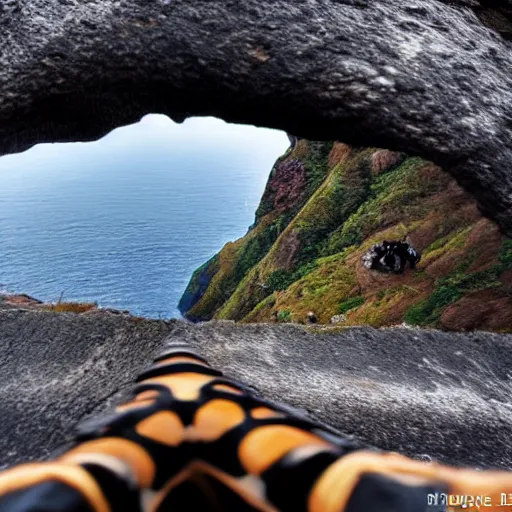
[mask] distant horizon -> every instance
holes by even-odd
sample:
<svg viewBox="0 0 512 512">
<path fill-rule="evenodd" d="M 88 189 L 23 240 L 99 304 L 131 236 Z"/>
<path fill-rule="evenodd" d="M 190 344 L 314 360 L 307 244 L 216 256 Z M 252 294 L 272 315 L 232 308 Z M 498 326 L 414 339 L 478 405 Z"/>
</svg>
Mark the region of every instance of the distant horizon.
<svg viewBox="0 0 512 512">
<path fill-rule="evenodd" d="M 98 301 L 100 306 L 128 309 L 135 314 L 153 317 L 178 315 L 177 302 L 195 268 L 212 256 L 227 242 L 243 236 L 254 220 L 254 214 L 274 161 L 290 146 L 287 135 L 280 131 L 243 125 L 234 125 L 215 118 L 190 118 L 179 124 L 160 114 L 149 114 L 136 123 L 116 129 L 96 141 L 37 145 L 21 153 L 0 157 L 0 237 L 3 243 L 0 258 L 0 292 L 25 293 L 43 301 L 56 301 L 64 290 L 64 300 Z"/>
</svg>

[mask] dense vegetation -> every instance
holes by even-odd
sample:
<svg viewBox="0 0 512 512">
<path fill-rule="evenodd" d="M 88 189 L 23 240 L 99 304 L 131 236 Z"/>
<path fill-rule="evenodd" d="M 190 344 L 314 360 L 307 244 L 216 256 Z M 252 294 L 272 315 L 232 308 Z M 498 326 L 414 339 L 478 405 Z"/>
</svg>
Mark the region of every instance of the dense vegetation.
<svg viewBox="0 0 512 512">
<path fill-rule="evenodd" d="M 451 329 L 485 328 L 503 330 L 512 329 L 512 241 L 502 237 L 490 221 L 482 218 L 473 202 L 447 174 L 432 164 L 421 159 L 374 148 L 351 148 L 343 144 L 300 140 L 291 151 L 278 160 L 273 168 L 253 225 L 245 237 L 225 246 L 219 254 L 196 271 L 181 303 L 181 308 L 190 319 L 199 320 L 217 318 L 251 322 L 256 321 L 305 322 L 309 311 L 313 311 L 320 323 L 340 322 L 344 325 L 371 325 L 377 327 L 402 323 Z M 407 238 L 422 254 L 422 259 L 416 270 L 409 269 L 402 275 L 389 275 L 367 270 L 361 265 L 361 258 L 371 245 L 382 240 Z M 474 314 L 468 315 L 469 305 Z"/>
</svg>

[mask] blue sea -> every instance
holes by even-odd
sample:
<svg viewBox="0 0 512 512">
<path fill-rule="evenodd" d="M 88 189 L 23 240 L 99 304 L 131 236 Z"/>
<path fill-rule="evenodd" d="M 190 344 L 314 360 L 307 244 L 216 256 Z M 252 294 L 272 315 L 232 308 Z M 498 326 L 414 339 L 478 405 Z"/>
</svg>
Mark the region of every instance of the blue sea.
<svg viewBox="0 0 512 512">
<path fill-rule="evenodd" d="M 211 257 L 227 242 L 243 236 L 254 219 L 254 214 L 273 163 L 289 144 L 286 133 L 248 126 L 231 125 L 214 118 L 192 118 L 179 125 L 160 115 L 149 115 L 136 124 L 117 129 L 98 141 L 90 143 L 56 144 L 39 145 L 23 153 L 0 158 L 0 292 L 26 293 L 44 301 L 57 301 L 62 294 L 65 301 L 97 302 L 100 306 L 126 309 L 135 314 L 155 318 L 178 317 L 177 304 L 194 269 Z"/>
</svg>

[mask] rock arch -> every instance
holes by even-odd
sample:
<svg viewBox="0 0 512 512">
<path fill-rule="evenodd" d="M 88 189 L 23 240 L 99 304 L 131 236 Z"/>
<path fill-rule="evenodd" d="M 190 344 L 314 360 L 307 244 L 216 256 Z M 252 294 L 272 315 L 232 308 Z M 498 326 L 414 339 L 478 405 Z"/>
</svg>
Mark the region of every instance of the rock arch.
<svg viewBox="0 0 512 512">
<path fill-rule="evenodd" d="M 136 120 L 148 112 L 163 112 L 178 121 L 192 115 L 215 115 L 228 121 L 276 127 L 312 139 L 334 139 L 353 144 L 384 147 L 419 154 L 440 164 L 476 197 L 483 212 L 497 221 L 505 232 L 512 235 L 512 58 L 507 38 L 511 3 L 469 0 L 287 0 L 87 0 L 10 0 L 0 3 L 0 154 L 23 150 L 38 142 L 96 139 L 114 127 Z"/>
</svg>

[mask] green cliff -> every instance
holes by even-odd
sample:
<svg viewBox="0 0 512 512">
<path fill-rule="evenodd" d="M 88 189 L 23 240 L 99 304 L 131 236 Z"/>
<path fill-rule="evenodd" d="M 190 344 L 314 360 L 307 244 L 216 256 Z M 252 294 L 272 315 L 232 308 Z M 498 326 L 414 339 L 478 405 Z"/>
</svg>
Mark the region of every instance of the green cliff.
<svg viewBox="0 0 512 512">
<path fill-rule="evenodd" d="M 228 319 L 247 322 L 283 321 L 304 322 L 312 310 L 320 323 L 334 322 L 343 325 L 389 326 L 401 323 L 458 330 L 475 329 L 512 330 L 512 241 L 503 237 L 495 225 L 480 215 L 473 199 L 464 192 L 449 175 L 431 163 L 418 158 L 375 148 L 353 148 L 341 143 L 299 140 L 273 167 L 253 225 L 246 236 L 225 246 L 218 254 L 195 272 L 180 304 L 180 309 L 190 320 Z M 403 275 L 390 275 L 364 269 L 360 258 L 375 242 L 405 238 L 423 255 L 416 270 L 407 269 Z"/>
</svg>

